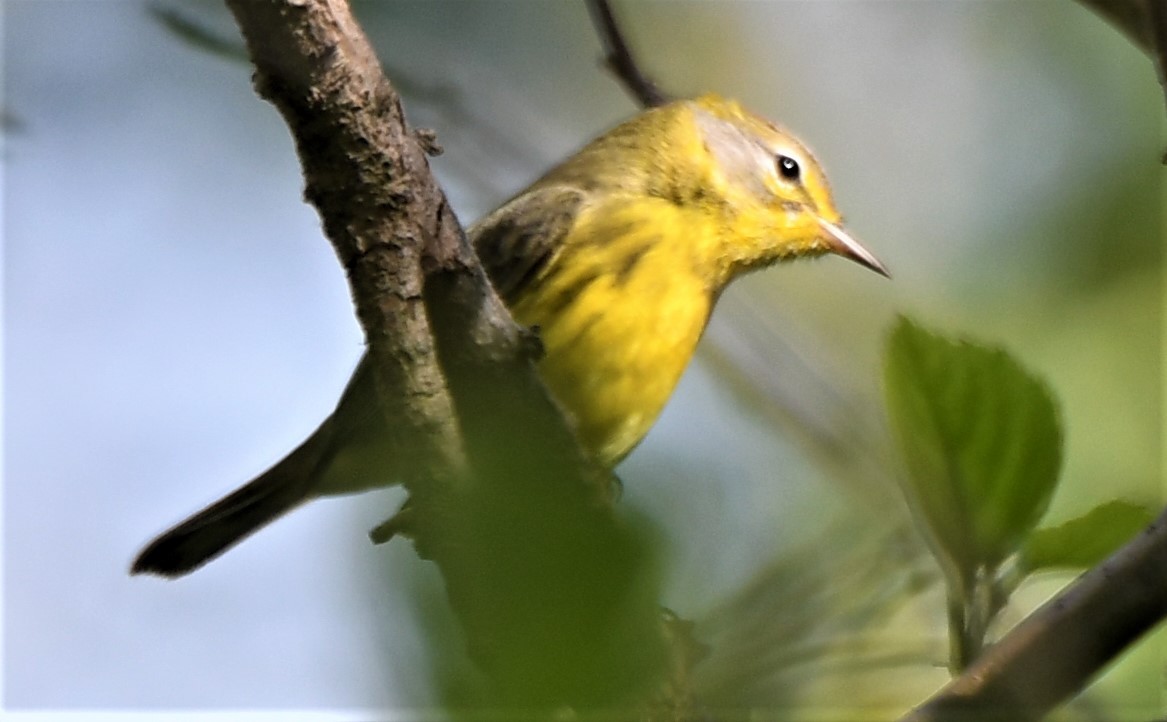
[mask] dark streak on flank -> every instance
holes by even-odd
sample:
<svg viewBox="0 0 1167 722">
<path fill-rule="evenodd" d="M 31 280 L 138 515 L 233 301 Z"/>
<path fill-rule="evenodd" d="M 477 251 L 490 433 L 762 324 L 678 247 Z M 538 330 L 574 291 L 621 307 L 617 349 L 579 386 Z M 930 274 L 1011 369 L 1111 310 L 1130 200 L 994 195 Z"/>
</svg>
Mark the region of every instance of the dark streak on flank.
<svg viewBox="0 0 1167 722">
<path fill-rule="evenodd" d="M 699 183 L 689 188 L 688 200 L 689 204 L 698 206 L 705 205 L 712 199 L 709 196 L 709 189 L 703 183 Z"/>
<path fill-rule="evenodd" d="M 648 194 L 653 197 L 659 198 L 679 208 L 689 208 L 708 204 L 715 199 L 711 198 L 709 188 L 703 183 L 686 184 L 682 185 L 674 180 L 662 179 L 662 182 L 652 184 L 646 189 Z"/>
<path fill-rule="evenodd" d="M 600 274 L 593 269 L 571 282 L 567 287 L 560 290 L 543 305 L 542 311 L 543 317 L 551 318 L 559 315 L 590 285 L 598 279 Z"/>
<path fill-rule="evenodd" d="M 572 336 L 566 343 L 568 347 L 573 346 L 579 342 L 602 318 L 602 314 L 598 311 L 593 311 L 584 322 L 577 326 Z"/>
<path fill-rule="evenodd" d="M 633 271 L 638 263 L 648 252 L 657 241 L 659 240 L 653 236 L 642 241 L 640 245 L 620 259 L 620 267 L 617 269 L 614 280 L 615 284 L 620 285 L 627 283 L 631 276 Z"/>
</svg>

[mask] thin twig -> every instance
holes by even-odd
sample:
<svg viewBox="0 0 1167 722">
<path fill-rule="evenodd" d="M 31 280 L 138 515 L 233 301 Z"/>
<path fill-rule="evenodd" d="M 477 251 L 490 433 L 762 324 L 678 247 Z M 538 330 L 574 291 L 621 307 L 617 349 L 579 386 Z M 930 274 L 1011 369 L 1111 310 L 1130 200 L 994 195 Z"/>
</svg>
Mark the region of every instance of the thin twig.
<svg viewBox="0 0 1167 722">
<path fill-rule="evenodd" d="M 931 699 L 900 722 L 946 722 L 989 719 L 1036 720 L 1078 692 L 1127 647 L 1167 617 L 1167 510 L 1147 530 L 1023 621 Z"/>
<path fill-rule="evenodd" d="M 177 8 L 154 2 L 146 7 L 150 15 L 178 38 L 196 48 L 213 55 L 237 62 L 250 62 L 246 47 L 235 37 L 229 37 L 196 20 Z"/>
<path fill-rule="evenodd" d="M 660 89 L 657 84 L 644 74 L 633 55 L 615 18 L 608 0 L 587 0 L 587 6 L 605 53 L 604 62 L 608 69 L 620 80 L 631 95 L 644 107 L 656 107 L 669 102 L 672 98 Z"/>
<path fill-rule="evenodd" d="M 383 72 L 392 79 L 397 91 L 410 102 L 412 108 L 425 107 L 440 118 L 447 133 L 467 134 L 471 139 L 464 144 L 471 149 L 490 148 L 495 155 L 525 166 L 535 165 L 541 160 L 531 147 L 515 142 L 514 138 L 489 117 L 481 116 L 468 107 L 463 93 L 459 87 L 447 82 L 428 82 L 405 70 L 383 61 Z M 197 50 L 234 62 L 250 66 L 250 58 L 246 47 L 239 35 L 219 30 L 190 10 L 161 0 L 154 0 L 146 7 L 149 14 L 173 35 Z M 458 156 L 451 161 L 482 196 L 491 197 L 499 193 L 496 184 L 497 168 L 485 169 L 483 162 Z"/>
</svg>

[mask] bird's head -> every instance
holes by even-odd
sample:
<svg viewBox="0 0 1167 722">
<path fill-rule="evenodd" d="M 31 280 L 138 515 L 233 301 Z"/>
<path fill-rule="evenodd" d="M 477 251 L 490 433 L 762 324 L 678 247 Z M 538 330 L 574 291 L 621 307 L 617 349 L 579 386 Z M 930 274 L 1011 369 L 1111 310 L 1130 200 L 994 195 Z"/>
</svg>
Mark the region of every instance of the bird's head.
<svg viewBox="0 0 1167 722">
<path fill-rule="evenodd" d="M 841 215 L 836 209 L 825 173 L 810 151 L 790 133 L 741 107 L 738 103 L 708 94 L 688 102 L 706 166 L 706 181 L 725 204 L 732 230 L 726 248 L 732 272 L 757 267 L 788 258 L 835 253 L 888 277 L 886 266 L 843 229 Z"/>
</svg>

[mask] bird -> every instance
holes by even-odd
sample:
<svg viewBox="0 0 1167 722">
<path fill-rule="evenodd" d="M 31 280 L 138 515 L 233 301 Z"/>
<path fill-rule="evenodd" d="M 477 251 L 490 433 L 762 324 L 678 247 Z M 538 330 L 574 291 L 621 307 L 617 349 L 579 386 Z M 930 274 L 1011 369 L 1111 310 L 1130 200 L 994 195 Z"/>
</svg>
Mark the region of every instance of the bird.
<svg viewBox="0 0 1167 722">
<path fill-rule="evenodd" d="M 719 95 L 709 94 L 652 107 L 603 133 L 469 228 L 467 234 L 494 288 L 517 322 L 537 330 L 544 352 L 537 365 L 540 376 L 569 419 L 582 449 L 605 468 L 615 467 L 648 433 L 689 363 L 722 290 L 742 274 L 796 258 L 835 254 L 889 277 L 886 267 L 845 230 L 823 169 L 810 150 L 785 129 Z M 200 567 L 259 529 L 312 498 L 352 493 L 401 482 L 377 441 L 383 428 L 367 354 L 358 364 L 335 409 L 307 439 L 260 476 L 155 538 L 134 560 L 130 573 L 180 577 Z"/>
</svg>

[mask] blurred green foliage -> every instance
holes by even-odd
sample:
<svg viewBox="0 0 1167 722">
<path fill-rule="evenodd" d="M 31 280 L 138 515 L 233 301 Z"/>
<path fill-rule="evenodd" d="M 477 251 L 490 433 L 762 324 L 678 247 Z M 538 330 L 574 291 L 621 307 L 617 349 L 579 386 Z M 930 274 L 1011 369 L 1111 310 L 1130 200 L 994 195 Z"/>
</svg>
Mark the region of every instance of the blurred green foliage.
<svg viewBox="0 0 1167 722">
<path fill-rule="evenodd" d="M 1029 573 L 1057 569 L 1085 569 L 1100 563 L 1154 521 L 1155 510 L 1145 505 L 1117 499 L 1102 504 L 1081 516 L 1050 528 L 1038 529 L 1027 539 L 1022 550 L 1021 567 Z"/>
<path fill-rule="evenodd" d="M 941 338 L 901 316 L 889 336 L 885 372 L 888 409 L 909 472 L 903 484 L 910 505 L 951 575 L 949 583 L 971 585 L 982 569 L 992 573 L 1019 547 L 1045 512 L 1056 487 L 1061 460 L 1062 436 L 1054 399 L 1045 385 L 1022 369 L 1004 350 Z"/>
</svg>

